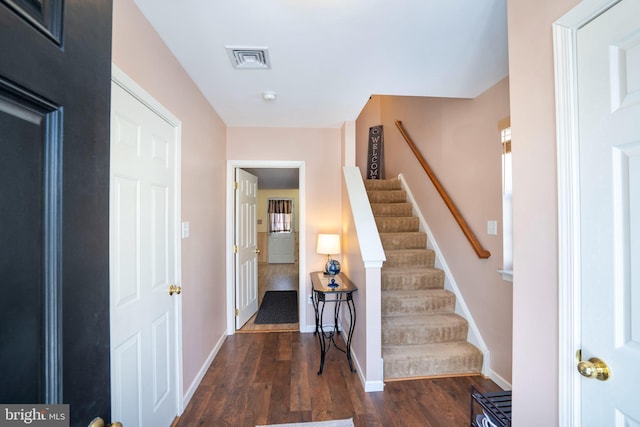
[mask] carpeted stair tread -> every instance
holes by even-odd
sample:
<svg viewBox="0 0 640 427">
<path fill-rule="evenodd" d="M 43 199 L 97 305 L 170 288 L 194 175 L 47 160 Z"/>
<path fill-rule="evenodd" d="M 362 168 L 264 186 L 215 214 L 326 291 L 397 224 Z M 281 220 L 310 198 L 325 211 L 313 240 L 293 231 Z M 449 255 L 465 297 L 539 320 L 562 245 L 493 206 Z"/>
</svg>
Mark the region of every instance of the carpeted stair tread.
<svg viewBox="0 0 640 427">
<path fill-rule="evenodd" d="M 385 317 L 382 318 L 382 345 L 416 345 L 443 342 L 466 341 L 468 332 L 468 322 L 460 316 L 454 313 L 435 313 L 437 314 L 416 315 Z"/>
<path fill-rule="evenodd" d="M 375 217 L 392 216 L 411 216 L 413 212 L 413 207 L 411 203 L 407 202 L 400 202 L 396 203 L 371 203 L 372 212 Z"/>
<path fill-rule="evenodd" d="M 385 267 L 381 271 L 381 286 L 382 290 L 405 290 L 436 289 L 443 288 L 444 284 L 444 272 L 440 269 L 428 267 Z"/>
<path fill-rule="evenodd" d="M 386 262 L 385 260 L 384 267 L 392 267 L 396 268 L 401 267 L 433 267 L 435 262 L 435 252 L 431 249 L 401 249 L 385 250 Z"/>
<path fill-rule="evenodd" d="M 382 351 L 384 362 L 384 375 L 386 379 L 468 374 L 477 374 L 481 373 L 483 355 L 474 345 L 464 342 L 453 342 L 417 345 L 411 346 L 383 346 Z"/>
<path fill-rule="evenodd" d="M 455 313 L 456 298 L 454 294 L 444 289 L 445 277 L 443 270 L 435 268 L 435 252 L 427 248 L 427 234 L 420 231 L 420 223 L 398 177 L 385 180 L 365 180 L 365 186 L 385 253 L 386 259 L 381 270 L 382 306 L 382 349 L 385 379 L 401 379 L 415 377 L 440 376 L 481 373 L 483 355 L 476 347 L 466 342 L 469 328 L 467 320 Z"/>
<path fill-rule="evenodd" d="M 427 239 L 426 233 L 422 232 L 399 232 L 397 233 L 379 233 L 382 244 L 385 251 L 396 249 L 426 249 Z"/>
<path fill-rule="evenodd" d="M 395 176 L 394 178 L 386 179 L 365 180 L 364 182 L 366 190 L 391 190 L 400 189 L 401 187 L 399 179 Z"/>
<path fill-rule="evenodd" d="M 379 233 L 398 232 L 419 232 L 419 218 L 411 216 L 406 217 L 398 216 L 388 217 L 376 217 L 375 220 Z"/>
<path fill-rule="evenodd" d="M 402 203 L 406 202 L 406 190 L 385 190 L 381 191 L 377 190 L 368 190 L 367 193 L 370 203 Z"/>
<path fill-rule="evenodd" d="M 383 291 L 381 304 L 382 312 L 382 316 L 397 316 L 410 315 L 453 312 L 455 308 L 455 295 L 447 290 L 441 289 L 435 289 L 431 290 L 413 290 L 391 291 Z"/>
</svg>

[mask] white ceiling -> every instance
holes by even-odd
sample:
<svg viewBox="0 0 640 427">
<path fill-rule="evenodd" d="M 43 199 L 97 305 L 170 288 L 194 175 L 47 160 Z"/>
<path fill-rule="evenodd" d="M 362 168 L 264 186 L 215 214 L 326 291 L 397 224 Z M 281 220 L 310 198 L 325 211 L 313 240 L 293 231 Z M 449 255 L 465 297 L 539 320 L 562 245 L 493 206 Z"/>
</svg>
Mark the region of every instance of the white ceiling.
<svg viewBox="0 0 640 427">
<path fill-rule="evenodd" d="M 258 189 L 299 189 L 299 169 L 295 168 L 242 168 L 246 171 L 254 175 L 258 178 Z"/>
<path fill-rule="evenodd" d="M 231 127 L 293 127 L 338 128 L 347 120 L 355 120 L 371 94 L 443 97 L 475 97 L 505 77 L 508 73 L 506 0 L 179 0 L 134 0 L 227 125 Z M 234 70 L 226 51 L 225 46 L 242 47 L 268 47 L 272 68 L 265 70 Z M 278 95 L 276 101 L 265 101 L 260 94 L 264 91 L 274 91 Z"/>
</svg>

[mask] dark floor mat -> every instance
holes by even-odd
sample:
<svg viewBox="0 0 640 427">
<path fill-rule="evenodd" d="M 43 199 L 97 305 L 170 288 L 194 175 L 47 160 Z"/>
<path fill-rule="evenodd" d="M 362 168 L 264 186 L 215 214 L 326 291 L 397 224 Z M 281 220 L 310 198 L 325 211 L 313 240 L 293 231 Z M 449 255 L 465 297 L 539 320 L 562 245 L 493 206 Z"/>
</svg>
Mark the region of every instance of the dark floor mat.
<svg viewBox="0 0 640 427">
<path fill-rule="evenodd" d="M 298 298 L 297 291 L 267 291 L 264 297 L 254 323 L 257 324 L 271 324 L 294 323 L 298 323 Z"/>
</svg>

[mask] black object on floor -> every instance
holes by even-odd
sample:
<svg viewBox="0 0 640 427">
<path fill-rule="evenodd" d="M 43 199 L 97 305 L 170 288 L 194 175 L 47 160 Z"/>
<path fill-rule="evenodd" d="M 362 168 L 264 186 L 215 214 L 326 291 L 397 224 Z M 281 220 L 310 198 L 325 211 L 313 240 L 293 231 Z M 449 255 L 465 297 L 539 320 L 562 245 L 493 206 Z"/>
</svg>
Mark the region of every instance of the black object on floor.
<svg viewBox="0 0 640 427">
<path fill-rule="evenodd" d="M 255 320 L 254 324 L 271 324 L 294 323 L 298 322 L 298 298 L 297 291 L 267 291 L 264 297 Z"/>
</svg>

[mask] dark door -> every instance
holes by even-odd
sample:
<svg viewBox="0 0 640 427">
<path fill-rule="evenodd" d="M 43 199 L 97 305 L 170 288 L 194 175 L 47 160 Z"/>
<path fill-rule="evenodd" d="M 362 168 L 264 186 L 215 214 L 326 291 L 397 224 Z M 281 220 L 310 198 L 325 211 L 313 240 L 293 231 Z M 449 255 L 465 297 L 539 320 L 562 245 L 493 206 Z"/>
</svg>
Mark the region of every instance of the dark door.
<svg viewBox="0 0 640 427">
<path fill-rule="evenodd" d="M 0 384 L 0 403 L 70 403 L 71 425 L 86 425 L 96 416 L 110 419 L 109 323 L 109 236 L 108 232 L 109 138 L 112 0 L 0 0 Z"/>
</svg>

